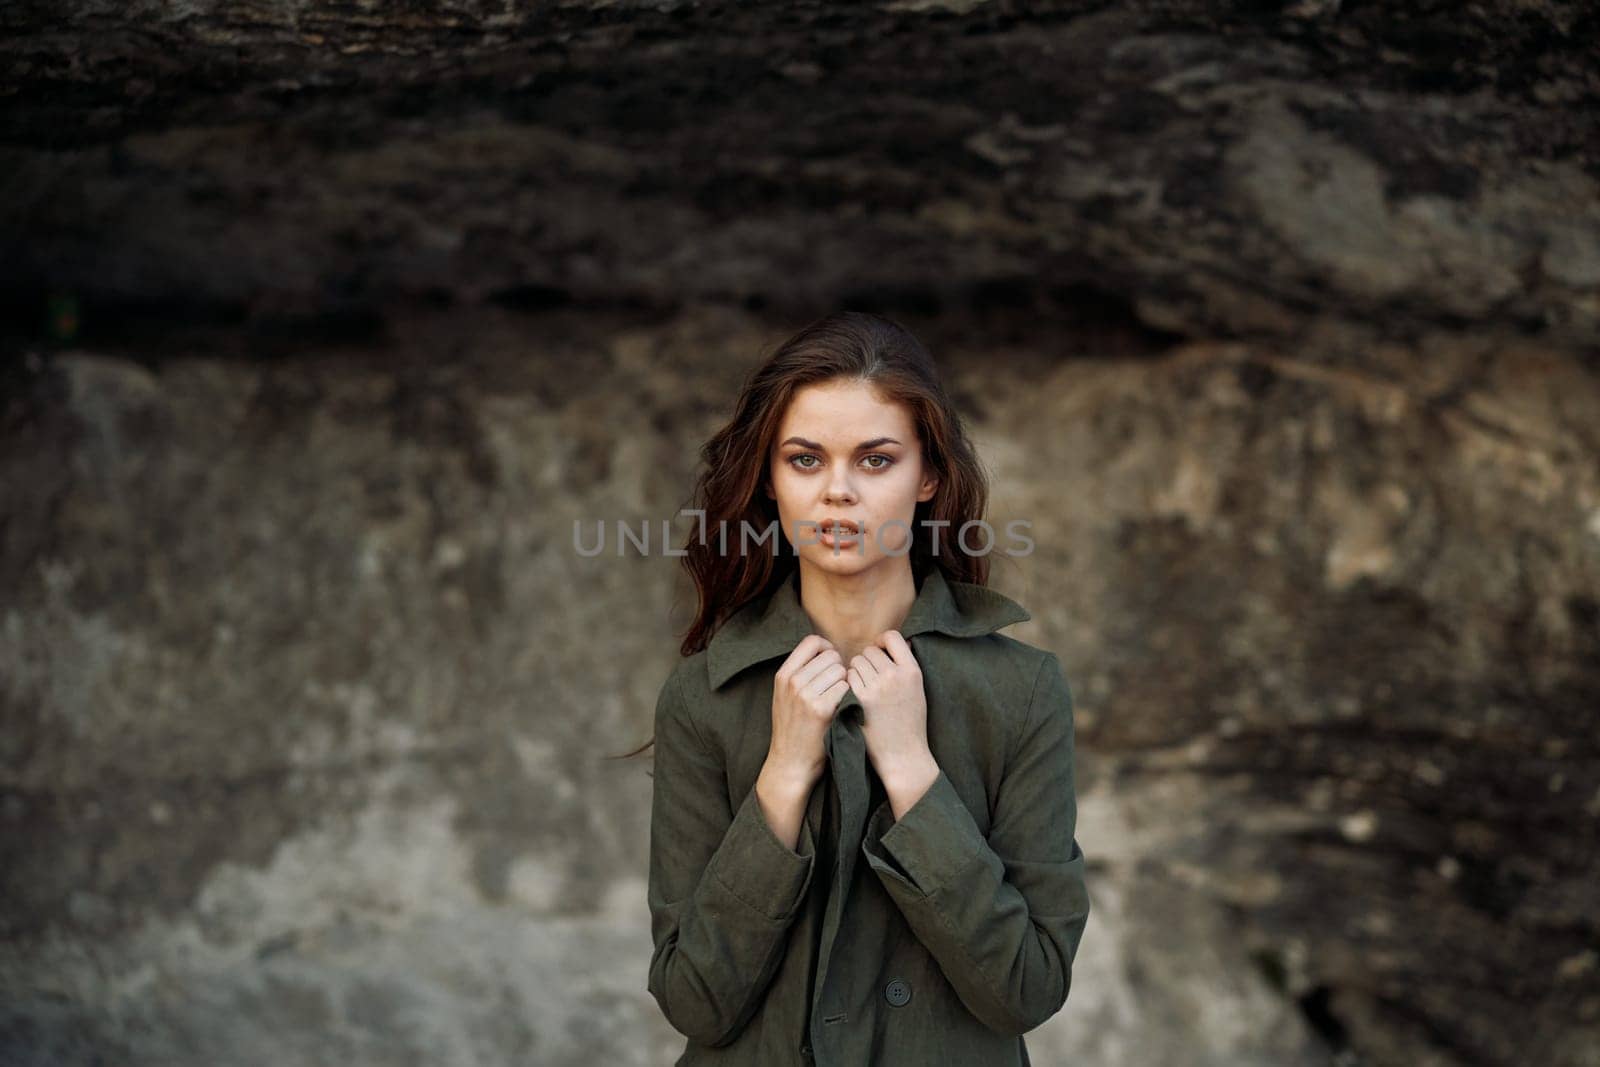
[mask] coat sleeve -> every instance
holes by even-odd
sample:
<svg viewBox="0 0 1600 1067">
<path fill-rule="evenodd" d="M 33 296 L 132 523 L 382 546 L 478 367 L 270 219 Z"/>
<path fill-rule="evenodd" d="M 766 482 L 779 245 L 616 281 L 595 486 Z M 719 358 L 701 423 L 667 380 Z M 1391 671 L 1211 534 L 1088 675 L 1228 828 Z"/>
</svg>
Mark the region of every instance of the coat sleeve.
<svg viewBox="0 0 1600 1067">
<path fill-rule="evenodd" d="M 1016 1036 L 1040 1025 L 1064 1005 L 1070 988 L 1072 964 L 1091 909 L 1085 881 L 1085 859 L 1075 838 L 1074 736 L 1072 698 L 1056 655 L 1047 652 L 1035 676 L 1028 712 L 996 798 L 992 824 L 987 840 L 944 771 L 898 822 L 885 800 L 870 818 L 861 850 L 921 942 L 928 948 L 968 1009 L 992 1030 Z"/>
<path fill-rule="evenodd" d="M 654 947 L 647 987 L 674 1028 L 697 1042 L 718 1047 L 736 1039 L 762 1002 L 784 952 L 788 933 L 811 880 L 816 847 L 809 825 L 802 822 L 797 852 L 786 846 L 770 828 L 753 788 L 732 805 L 722 757 L 701 739 L 682 693 L 681 670 L 675 670 L 663 687 L 656 709 L 648 893 Z"/>
</svg>

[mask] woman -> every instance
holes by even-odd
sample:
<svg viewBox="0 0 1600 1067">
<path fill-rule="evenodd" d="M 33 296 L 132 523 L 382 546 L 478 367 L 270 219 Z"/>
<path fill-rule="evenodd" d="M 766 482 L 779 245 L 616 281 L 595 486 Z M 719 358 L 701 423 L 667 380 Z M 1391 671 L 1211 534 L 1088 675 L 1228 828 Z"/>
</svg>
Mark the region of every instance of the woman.
<svg viewBox="0 0 1600 1067">
<path fill-rule="evenodd" d="M 682 558 L 699 591 L 699 610 L 657 704 L 648 895 L 654 945 L 647 986 L 671 1024 L 690 1039 L 677 1064 L 970 1065 L 1029 1064 L 1023 1035 L 1062 1008 L 1090 906 L 1075 831 L 1073 703 L 1057 657 L 995 631 L 1030 615 L 987 586 L 987 548 L 962 525 L 984 517 L 986 480 L 925 348 L 902 326 L 867 314 L 846 313 L 815 322 L 782 345 L 746 383 L 731 421 L 705 445 L 695 504 L 705 518 Z"/>
</svg>

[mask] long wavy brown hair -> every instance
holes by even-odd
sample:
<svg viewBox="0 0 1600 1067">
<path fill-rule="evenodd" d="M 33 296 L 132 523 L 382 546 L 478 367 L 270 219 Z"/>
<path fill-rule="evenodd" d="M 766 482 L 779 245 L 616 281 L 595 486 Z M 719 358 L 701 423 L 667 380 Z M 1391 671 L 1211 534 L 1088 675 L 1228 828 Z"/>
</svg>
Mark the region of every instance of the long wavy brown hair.
<svg viewBox="0 0 1600 1067">
<path fill-rule="evenodd" d="M 779 426 L 793 396 L 803 387 L 842 378 L 870 383 L 883 400 L 903 403 L 910 413 L 923 448 L 923 460 L 940 478 L 933 498 L 916 504 L 909 557 L 918 583 L 931 567 L 938 566 L 948 579 L 987 585 L 988 556 L 951 550 L 952 539 L 966 522 L 985 518 L 989 482 L 928 349 L 906 328 L 893 320 L 862 312 L 842 312 L 811 322 L 777 347 L 747 378 L 738 396 L 732 418 L 700 449 L 701 469 L 688 507 L 705 513 L 704 538 L 698 520 L 686 538 L 681 559 L 698 592 L 698 612 L 681 641 L 680 654 L 686 657 L 704 649 L 717 629 L 744 605 L 777 589 L 798 567 L 794 550 L 778 522 L 777 502 L 767 495 L 770 455 Z M 737 546 L 743 521 L 757 534 L 777 522 L 777 548 L 722 551 L 717 534 L 726 521 L 727 545 Z M 939 532 L 943 550 L 934 554 L 934 530 L 924 520 L 947 520 Z M 617 759 L 634 755 L 653 745 L 653 738 Z"/>
</svg>

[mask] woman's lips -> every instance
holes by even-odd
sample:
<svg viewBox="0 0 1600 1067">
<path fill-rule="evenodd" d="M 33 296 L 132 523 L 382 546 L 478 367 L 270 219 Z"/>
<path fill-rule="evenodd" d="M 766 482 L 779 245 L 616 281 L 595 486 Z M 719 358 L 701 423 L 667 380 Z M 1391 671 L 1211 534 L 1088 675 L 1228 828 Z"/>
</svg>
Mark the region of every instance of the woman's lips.
<svg viewBox="0 0 1600 1067">
<path fill-rule="evenodd" d="M 821 544 L 830 548 L 839 545 L 854 545 L 860 540 L 861 535 L 855 523 L 849 520 L 827 520 L 819 528 L 819 539 Z"/>
</svg>

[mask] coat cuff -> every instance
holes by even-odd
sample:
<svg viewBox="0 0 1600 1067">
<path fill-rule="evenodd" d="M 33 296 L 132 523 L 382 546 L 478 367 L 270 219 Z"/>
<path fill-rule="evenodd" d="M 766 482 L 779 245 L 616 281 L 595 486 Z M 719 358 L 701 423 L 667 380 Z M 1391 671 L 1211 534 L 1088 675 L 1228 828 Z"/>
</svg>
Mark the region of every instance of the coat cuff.
<svg viewBox="0 0 1600 1067">
<path fill-rule="evenodd" d="M 709 866 L 710 873 L 725 891 L 751 911 L 772 922 L 783 923 L 792 919 L 798 910 L 811 880 L 815 863 L 815 842 L 809 823 L 802 819 L 797 848 L 792 850 L 776 836 L 765 816 L 753 785 L 742 802 Z"/>
<path fill-rule="evenodd" d="M 973 817 L 943 769 L 921 798 L 896 821 L 889 800 L 883 800 L 868 821 L 861 849 L 869 864 L 882 878 L 898 884 L 914 894 L 925 897 L 934 895 L 970 864 L 981 861 L 988 845 Z"/>
</svg>

